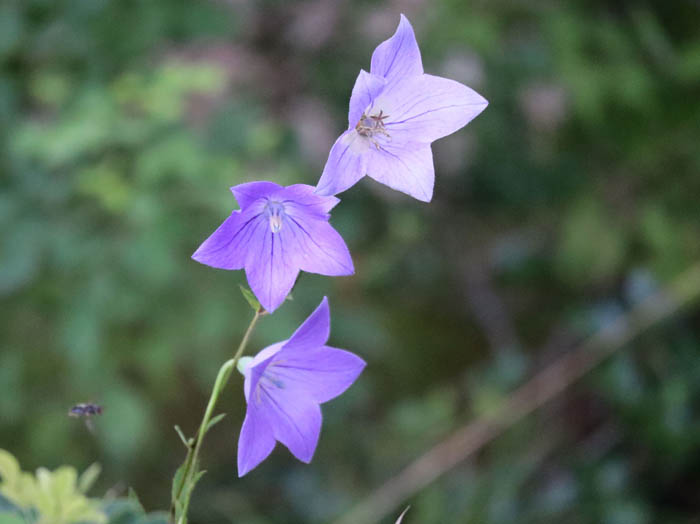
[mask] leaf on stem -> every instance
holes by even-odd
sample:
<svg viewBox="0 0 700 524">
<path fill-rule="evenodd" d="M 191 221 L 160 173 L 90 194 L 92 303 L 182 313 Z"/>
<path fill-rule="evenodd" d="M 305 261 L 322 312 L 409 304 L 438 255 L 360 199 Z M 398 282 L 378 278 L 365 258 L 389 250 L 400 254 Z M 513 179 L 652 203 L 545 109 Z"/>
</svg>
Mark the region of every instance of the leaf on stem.
<svg viewBox="0 0 700 524">
<path fill-rule="evenodd" d="M 209 422 L 206 427 L 205 432 L 206 433 L 215 425 L 223 419 L 226 415 L 225 413 L 221 413 L 221 414 L 214 416 Z"/>
<path fill-rule="evenodd" d="M 78 483 L 78 490 L 84 494 L 87 493 L 94 484 L 101 472 L 101 466 L 97 463 L 93 463 L 79 476 Z"/>
<path fill-rule="evenodd" d="M 181 493 L 180 487 L 182 484 L 185 471 L 185 462 L 176 470 L 173 480 L 171 494 L 171 499 L 174 505 L 178 506 L 178 490 Z"/>
<path fill-rule="evenodd" d="M 247 288 L 242 285 L 239 285 L 242 294 L 255 313 L 261 310 L 261 305 L 253 293 Z"/>
<path fill-rule="evenodd" d="M 139 510 L 143 513 L 145 513 L 145 510 L 136 493 L 134 489 L 130 486 L 129 486 L 127 495 L 127 499 Z"/>
<path fill-rule="evenodd" d="M 187 438 L 185 436 L 181 429 L 178 425 L 175 425 L 174 428 L 177 433 L 181 439 L 181 440 L 187 449 L 189 449 L 190 445 Z"/>
<path fill-rule="evenodd" d="M 195 486 L 204 475 L 207 471 L 205 470 L 201 470 L 194 475 L 189 484 L 189 492 L 191 493 Z"/>
</svg>

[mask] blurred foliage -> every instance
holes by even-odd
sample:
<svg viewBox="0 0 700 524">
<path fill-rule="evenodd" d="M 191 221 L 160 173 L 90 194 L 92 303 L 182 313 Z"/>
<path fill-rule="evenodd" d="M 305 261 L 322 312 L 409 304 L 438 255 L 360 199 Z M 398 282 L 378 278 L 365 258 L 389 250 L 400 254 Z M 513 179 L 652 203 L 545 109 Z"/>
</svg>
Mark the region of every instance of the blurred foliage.
<svg viewBox="0 0 700 524">
<path fill-rule="evenodd" d="M 79 476 L 74 467 L 62 466 L 52 472 L 44 468 L 39 468 L 35 475 L 21 471 L 16 458 L 8 452 L 0 449 L 0 524 L 168 524 L 167 514 L 154 512 L 146 515 L 135 494 L 131 491 L 128 498 L 111 500 L 109 496 L 103 501 L 86 497 L 86 493 L 90 490 L 100 473 L 100 466 L 94 463 Z"/>
<path fill-rule="evenodd" d="M 171 476 L 184 457 L 173 424 L 190 434 L 199 421 L 216 370 L 234 349 L 252 313 L 237 289 L 244 275 L 201 267 L 188 257 L 235 206 L 229 186 L 256 179 L 315 184 L 332 142 L 345 125 L 348 99 L 358 69 L 368 68 L 371 49 L 393 32 L 400 12 L 405 12 L 416 28 L 426 71 L 463 81 L 487 97 L 491 106 L 464 130 L 435 144 L 436 198 L 428 207 L 365 180 L 343 195 L 331 219 L 351 247 L 357 271 L 352 278 L 301 277 L 290 302 L 262 322 L 251 342 L 256 349 L 287 337 L 325 293 L 333 310 L 333 345 L 358 352 L 370 363 L 361 380 L 344 396 L 325 406 L 323 435 L 312 466 L 299 465 L 283 449 L 242 482 L 235 475 L 235 446 L 243 411 L 241 385 L 232 385 L 221 406 L 230 415 L 211 432 L 203 458 L 204 476 L 193 498 L 192 524 L 329 522 L 446 434 L 492 407 L 542 365 L 601 327 L 700 258 L 700 130 L 700 6 L 693 0 L 634 2 L 501 2 L 400 0 L 348 2 L 249 0 L 187 2 L 112 0 L 4 0 L 0 10 L 0 442 L 32 468 L 70 463 L 81 469 L 98 460 L 105 468 L 96 488 L 123 494 L 123 486 L 134 485 L 148 509 L 167 506 Z M 700 333 L 697 313 L 690 313 L 644 336 L 547 409 L 533 416 L 415 498 L 405 522 L 671 524 L 688 522 L 700 516 Z M 94 435 L 65 414 L 71 405 L 89 400 L 105 406 Z M 117 522 L 142 522 L 134 502 L 120 499 L 107 513 Z"/>
<path fill-rule="evenodd" d="M 22 518 L 20 522 L 35 522 L 39 524 L 75 524 L 82 523 L 103 524 L 107 523 L 107 517 L 100 509 L 98 500 L 86 498 L 85 494 L 91 487 L 99 473 L 99 467 L 93 465 L 78 477 L 76 470 L 68 466 L 63 466 L 52 472 L 44 468 L 39 468 L 35 475 L 21 471 L 18 463 L 14 456 L 4 450 L 0 450 L 0 496 L 17 508 L 17 512 Z"/>
<path fill-rule="evenodd" d="M 118 499 L 104 504 L 104 510 L 109 519 L 109 524 L 169 524 L 169 519 L 167 513 L 163 512 L 156 512 L 146 513 L 143 509 L 138 501 L 133 499 Z"/>
</svg>

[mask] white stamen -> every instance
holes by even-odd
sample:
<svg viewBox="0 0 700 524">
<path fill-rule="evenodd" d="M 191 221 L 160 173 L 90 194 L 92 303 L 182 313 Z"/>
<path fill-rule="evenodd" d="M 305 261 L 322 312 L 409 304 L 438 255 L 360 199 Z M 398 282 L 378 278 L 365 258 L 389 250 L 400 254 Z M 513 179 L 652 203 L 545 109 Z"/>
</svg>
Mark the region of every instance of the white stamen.
<svg viewBox="0 0 700 524">
<path fill-rule="evenodd" d="M 390 116 L 384 114 L 383 110 L 380 110 L 374 114 L 368 115 L 364 112 L 355 127 L 355 131 L 361 136 L 369 139 L 371 143 L 373 143 L 377 149 L 380 149 L 380 145 L 375 135 L 380 135 L 390 140 L 390 136 L 385 127 L 385 120 Z"/>
</svg>

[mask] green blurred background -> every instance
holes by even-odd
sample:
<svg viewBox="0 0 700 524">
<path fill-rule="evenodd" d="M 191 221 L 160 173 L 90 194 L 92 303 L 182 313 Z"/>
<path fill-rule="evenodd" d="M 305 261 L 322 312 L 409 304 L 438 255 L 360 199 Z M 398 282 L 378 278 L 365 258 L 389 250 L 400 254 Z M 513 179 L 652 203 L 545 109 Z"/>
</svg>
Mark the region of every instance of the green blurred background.
<svg viewBox="0 0 700 524">
<path fill-rule="evenodd" d="M 0 445 L 16 454 L 25 469 L 100 462 L 104 469 L 96 492 L 136 490 L 147 509 L 168 508 L 171 476 L 185 454 L 172 425 L 195 431 L 218 367 L 234 350 L 251 314 L 238 289 L 245 275 L 201 266 L 188 257 L 236 205 L 228 186 L 251 180 L 316 184 L 332 141 L 345 127 L 349 95 L 359 68 L 368 68 L 372 49 L 392 34 L 403 11 L 415 25 L 426 71 L 465 82 L 490 100 L 488 109 L 465 129 L 435 144 L 436 197 L 428 206 L 366 179 L 344 194 L 331 219 L 354 253 L 356 276 L 332 279 L 302 274 L 290 302 L 262 322 L 253 339 L 254 350 L 284 338 L 328 294 L 333 316 L 332 344 L 359 353 L 370 365 L 348 393 L 325 406 L 322 438 L 312 465 L 299 464 L 280 445 L 269 460 L 241 481 L 235 473 L 236 444 L 244 408 L 240 379 L 230 384 L 221 407 L 229 416 L 209 434 L 202 462 L 208 472 L 193 496 L 192 523 L 325 523 L 337 518 L 449 433 L 490 410 L 527 378 L 700 260 L 700 3 L 696 1 L 339 1 L 3 0 L 0 4 Z M 412 504 L 408 523 L 545 523 L 664 524 L 700 522 L 700 312 L 690 309 L 637 339 L 557 399 L 406 502 Z M 73 404 L 89 400 L 105 405 L 94 435 L 66 412 Z"/>
</svg>

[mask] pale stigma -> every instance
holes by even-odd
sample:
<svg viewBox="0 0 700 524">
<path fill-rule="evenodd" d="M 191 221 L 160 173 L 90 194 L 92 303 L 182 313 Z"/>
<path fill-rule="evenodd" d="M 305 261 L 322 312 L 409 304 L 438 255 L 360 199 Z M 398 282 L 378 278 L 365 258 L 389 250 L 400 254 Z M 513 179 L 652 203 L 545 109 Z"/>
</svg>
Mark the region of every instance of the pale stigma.
<svg viewBox="0 0 700 524">
<path fill-rule="evenodd" d="M 268 214 L 269 220 L 270 229 L 272 233 L 276 233 L 280 231 L 282 227 L 283 223 L 284 213 L 284 207 L 282 203 L 274 201 L 269 201 L 266 208 Z"/>
</svg>

